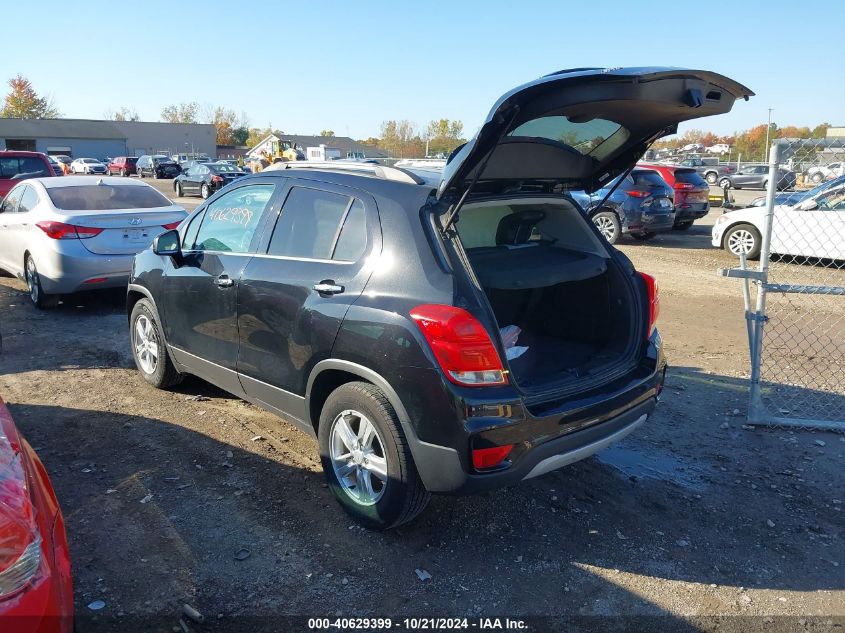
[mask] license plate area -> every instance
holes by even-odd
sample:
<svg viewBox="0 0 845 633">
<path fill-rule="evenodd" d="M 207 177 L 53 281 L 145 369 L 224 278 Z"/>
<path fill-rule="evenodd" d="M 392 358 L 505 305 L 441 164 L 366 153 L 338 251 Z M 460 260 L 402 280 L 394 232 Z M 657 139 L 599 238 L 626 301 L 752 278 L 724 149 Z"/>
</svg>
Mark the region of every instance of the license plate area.
<svg viewBox="0 0 845 633">
<path fill-rule="evenodd" d="M 123 229 L 123 239 L 130 241 L 139 241 L 144 240 L 148 238 L 148 230 L 144 228 L 129 228 L 127 229 Z"/>
</svg>

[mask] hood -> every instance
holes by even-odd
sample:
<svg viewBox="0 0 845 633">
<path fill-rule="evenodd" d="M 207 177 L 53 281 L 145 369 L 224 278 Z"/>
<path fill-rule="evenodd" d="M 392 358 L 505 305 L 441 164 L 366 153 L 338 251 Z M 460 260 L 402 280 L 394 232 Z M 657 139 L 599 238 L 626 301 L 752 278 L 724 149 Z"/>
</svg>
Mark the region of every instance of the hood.
<svg viewBox="0 0 845 633">
<path fill-rule="evenodd" d="M 501 97 L 493 107 L 476 136 L 453 152 L 445 168 L 438 192 L 440 198 L 462 195 L 473 181 L 551 185 L 593 192 L 635 164 L 654 140 L 675 132 L 679 122 L 728 112 L 737 98 L 748 98 L 754 94 L 746 87 L 724 76 L 706 71 L 669 68 L 619 68 L 615 69 L 581 69 L 560 71 L 515 88 Z"/>
</svg>

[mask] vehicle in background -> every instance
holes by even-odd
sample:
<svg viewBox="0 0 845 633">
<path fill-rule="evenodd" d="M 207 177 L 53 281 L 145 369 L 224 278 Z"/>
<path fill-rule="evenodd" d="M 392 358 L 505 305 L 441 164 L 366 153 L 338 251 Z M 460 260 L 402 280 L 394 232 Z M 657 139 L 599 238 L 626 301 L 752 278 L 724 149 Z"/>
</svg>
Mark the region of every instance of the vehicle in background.
<svg viewBox="0 0 845 633">
<path fill-rule="evenodd" d="M 629 175 L 625 176 L 610 196 L 604 199 L 621 177 L 617 177 L 601 188 L 590 194 L 574 190 L 571 194 L 609 243 L 615 244 L 623 234 L 641 241 L 650 239 L 660 232 L 672 230 L 675 222 L 674 191 L 655 169 L 634 168 Z"/>
<path fill-rule="evenodd" d="M 148 246 L 156 235 L 177 225 L 188 214 L 151 186 L 134 179 L 89 176 L 74 178 L 38 178 L 17 184 L 0 204 L 0 267 L 27 283 L 30 299 L 38 308 L 55 307 L 60 295 L 78 291 L 125 286 L 134 254 Z"/>
<path fill-rule="evenodd" d="M 728 165 L 719 165 L 717 159 L 703 159 L 699 157 L 692 157 L 680 161 L 678 164 L 685 167 L 692 167 L 705 179 L 708 184 L 717 184 L 722 176 L 727 176 L 735 172 L 735 167 Z"/>
<path fill-rule="evenodd" d="M 824 182 L 809 190 L 780 193 L 776 193 L 774 200 L 774 205 L 794 206 L 806 199 L 814 197 L 828 189 L 845 184 L 845 176 L 840 176 L 829 181 Z M 753 207 L 762 207 L 766 205 L 766 196 L 762 195 L 754 199 L 746 206 Z"/>
<path fill-rule="evenodd" d="M 738 189 L 747 188 L 755 188 L 766 189 L 769 178 L 769 165 L 746 165 L 737 172 L 720 176 L 718 183 L 719 187 L 723 189 L 730 188 Z M 796 174 L 792 171 L 779 166 L 777 189 L 781 191 L 794 188 L 796 181 Z"/>
<path fill-rule="evenodd" d="M 65 174 L 63 164 L 56 160 L 51 156 L 47 155 L 47 159 L 51 166 L 53 170 L 55 176 L 64 176 Z"/>
<path fill-rule="evenodd" d="M 351 151 L 346 153 L 346 158 L 352 160 L 356 160 L 363 161 L 367 158 L 363 151 Z"/>
<path fill-rule="evenodd" d="M 664 180 L 674 191 L 675 221 L 673 228 L 677 230 L 687 230 L 693 225 L 694 221 L 707 215 L 709 211 L 709 196 L 710 188 L 706 181 L 693 168 L 674 165 L 639 163 L 638 167 L 652 169 L 658 172 Z"/>
<path fill-rule="evenodd" d="M 845 183 L 829 188 L 792 206 L 775 205 L 770 250 L 772 254 L 839 260 L 845 260 L 845 243 L 830 233 L 835 221 L 842 222 L 845 215 Z M 766 206 L 734 210 L 718 217 L 712 229 L 712 245 L 726 250 L 737 256 L 744 252 L 748 259 L 757 259 L 761 253 L 762 237 L 765 230 L 767 211 Z"/>
<path fill-rule="evenodd" d="M 183 153 L 181 154 L 175 154 L 170 156 L 171 160 L 181 165 L 183 163 L 188 161 L 192 161 L 209 162 L 213 160 L 212 158 L 205 154 L 195 153 Z"/>
<path fill-rule="evenodd" d="M 59 163 L 63 175 L 68 175 L 70 172 L 70 164 L 74 161 L 71 157 L 67 155 L 49 155 Z"/>
<path fill-rule="evenodd" d="M 0 622 L 7 633 L 39 632 L 70 633 L 74 630 L 74 617 L 71 561 L 62 512 L 46 470 L 38 456 L 16 426 L 5 402 L 0 397 Z"/>
<path fill-rule="evenodd" d="M 165 155 L 142 155 L 136 162 L 136 173 L 141 178 L 147 175 L 156 179 L 165 178 L 175 178 L 181 171 L 179 165 Z"/>
<path fill-rule="evenodd" d="M 445 168 L 447 161 L 444 159 L 422 158 L 424 159 L 401 159 L 394 164 L 395 167 L 406 168 L 442 169 Z"/>
<path fill-rule="evenodd" d="M 7 150 L 0 150 L 0 201 L 19 181 L 33 178 L 55 176 L 56 174 L 45 154 L 38 152 Z"/>
<path fill-rule="evenodd" d="M 91 158 L 77 158 L 70 164 L 70 172 L 73 174 L 107 174 L 107 166 L 97 159 Z"/>
<path fill-rule="evenodd" d="M 107 164 L 108 175 L 119 175 L 125 177 L 136 173 L 136 165 L 138 158 L 133 156 L 121 156 L 113 159 Z"/>
<path fill-rule="evenodd" d="M 246 173 L 228 164 L 217 162 L 213 163 L 196 163 L 174 179 L 174 191 L 177 196 L 192 195 L 200 196 L 205 200 L 216 191 L 246 175 Z"/>
<path fill-rule="evenodd" d="M 693 144 L 688 144 L 682 147 L 680 151 L 685 153 L 694 152 L 699 152 L 704 151 L 704 146 L 700 143 L 691 143 Z"/>
<path fill-rule="evenodd" d="M 646 424 L 663 386 L 665 367 L 661 340 L 655 326 L 660 300 L 655 278 L 638 272 L 620 251 L 610 246 L 566 192 L 580 189 L 587 195 L 633 168 L 646 142 L 682 121 L 729 111 L 735 99 L 752 95 L 748 89 L 720 75 L 702 71 L 647 69 L 583 69 L 553 73 L 514 89 L 498 100 L 475 137 L 453 153 L 436 188 L 405 170 L 353 162 L 313 165 L 307 161 L 239 180 L 201 204 L 181 228 L 158 236 L 151 247 L 136 256 L 127 296 L 131 348 L 141 378 L 158 388 L 170 387 L 190 372 L 281 416 L 316 438 L 329 491 L 357 522 L 373 529 L 393 528 L 414 518 L 425 506 L 431 492 L 464 493 L 506 486 L 547 473 L 589 456 Z M 666 198 L 672 191 L 653 170 L 639 170 L 644 198 Z"/>
<path fill-rule="evenodd" d="M 342 158 L 342 151 L 338 148 L 329 147 L 324 144 L 320 144 L 318 147 L 306 147 L 306 160 L 313 161 L 323 161 L 336 160 Z"/>
<path fill-rule="evenodd" d="M 730 145 L 722 143 L 720 143 L 704 148 L 705 153 L 724 155 L 730 152 Z"/>
<path fill-rule="evenodd" d="M 826 165 L 822 165 L 810 167 L 805 173 L 805 179 L 817 184 L 827 180 L 841 176 L 845 173 L 845 165 L 841 162 L 836 162 Z"/>
</svg>

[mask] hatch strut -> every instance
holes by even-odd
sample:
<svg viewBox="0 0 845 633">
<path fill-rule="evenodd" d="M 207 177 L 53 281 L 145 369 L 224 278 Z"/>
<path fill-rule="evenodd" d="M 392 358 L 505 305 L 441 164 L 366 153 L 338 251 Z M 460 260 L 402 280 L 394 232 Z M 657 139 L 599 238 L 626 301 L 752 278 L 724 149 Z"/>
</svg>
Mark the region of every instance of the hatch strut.
<svg viewBox="0 0 845 633">
<path fill-rule="evenodd" d="M 475 175 L 457 202 L 450 206 L 446 221 L 441 230 L 444 235 L 450 227 L 457 219 L 458 214 L 470 192 L 479 179 L 485 168 L 487 163 L 495 150 L 502 137 L 510 127 L 519 112 L 519 107 L 515 105 L 513 113 L 506 125 L 503 127 L 503 131 L 492 145 L 492 147 L 479 165 Z"/>
</svg>

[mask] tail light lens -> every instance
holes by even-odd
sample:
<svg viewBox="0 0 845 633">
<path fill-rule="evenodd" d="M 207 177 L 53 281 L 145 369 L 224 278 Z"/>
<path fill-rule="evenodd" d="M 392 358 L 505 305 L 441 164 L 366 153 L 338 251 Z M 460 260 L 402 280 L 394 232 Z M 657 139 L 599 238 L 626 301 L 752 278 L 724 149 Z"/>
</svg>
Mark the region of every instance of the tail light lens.
<svg viewBox="0 0 845 633">
<path fill-rule="evenodd" d="M 676 182 L 674 186 L 675 191 L 676 190 L 691 190 L 695 188 L 695 186 L 691 183 L 680 182 Z"/>
<path fill-rule="evenodd" d="M 499 446 L 489 448 L 477 449 L 472 449 L 472 459 L 473 467 L 477 470 L 482 470 L 496 467 L 506 460 L 513 448 L 512 444 Z"/>
<path fill-rule="evenodd" d="M 214 175 L 211 179 L 212 182 L 219 183 L 223 182 L 223 178 L 222 177 L 218 175 Z"/>
<path fill-rule="evenodd" d="M 656 321 L 659 315 L 660 307 L 659 288 L 655 278 L 648 274 L 640 272 L 640 274 L 645 282 L 648 294 L 649 314 L 649 318 L 647 334 L 650 337 L 655 328 Z"/>
<path fill-rule="evenodd" d="M 627 195 L 637 198 L 644 198 L 648 196 L 650 194 L 647 192 L 642 191 L 638 190 L 626 190 Z"/>
<path fill-rule="evenodd" d="M 181 223 L 181 221 L 178 221 L 163 225 L 163 228 L 167 230 L 172 230 L 177 228 Z"/>
<path fill-rule="evenodd" d="M 51 239 L 85 239 L 93 237 L 100 234 L 104 229 L 98 228 L 78 226 L 54 221 L 43 221 L 35 224 Z"/>
<path fill-rule="evenodd" d="M 453 306 L 428 304 L 416 307 L 410 312 L 410 316 L 417 324 L 432 350 L 441 368 L 451 382 L 464 386 L 479 386 L 502 385 L 507 383 L 507 376 L 497 351 L 488 333 L 481 323 L 467 311 Z"/>
<path fill-rule="evenodd" d="M 41 567 L 41 543 L 32 500 L 28 490 L 21 445 L 7 408 L 0 399 L 0 601 L 10 597 L 26 587 Z"/>
</svg>

